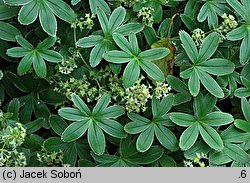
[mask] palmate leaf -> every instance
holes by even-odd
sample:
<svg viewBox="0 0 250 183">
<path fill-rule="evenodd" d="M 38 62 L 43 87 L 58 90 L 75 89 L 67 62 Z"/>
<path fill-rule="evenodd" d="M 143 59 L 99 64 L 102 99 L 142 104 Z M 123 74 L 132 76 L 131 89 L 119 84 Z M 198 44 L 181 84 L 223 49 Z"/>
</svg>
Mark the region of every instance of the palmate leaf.
<svg viewBox="0 0 250 183">
<path fill-rule="evenodd" d="M 23 47 L 14 47 L 7 50 L 7 55 L 11 56 L 16 58 L 23 57 L 18 66 L 17 70 L 19 75 L 22 75 L 26 73 L 30 68 L 32 64 L 34 69 L 37 76 L 41 78 L 45 78 L 47 73 L 46 65 L 45 60 L 53 63 L 57 63 L 63 60 L 63 59 L 62 55 L 57 52 L 52 50 L 47 50 L 55 44 L 55 39 L 50 37 L 49 37 L 42 42 L 38 44 L 36 48 L 33 47 L 27 40 L 20 36 L 16 36 L 16 37 L 17 42 Z"/>
<path fill-rule="evenodd" d="M 125 131 L 130 134 L 136 134 L 140 133 L 144 131 L 148 128 L 150 127 L 150 123 L 146 123 L 139 121 L 135 121 L 137 122 L 132 122 L 127 124 L 124 128 Z"/>
<path fill-rule="evenodd" d="M 17 68 L 17 73 L 20 75 L 22 75 L 29 71 L 30 68 L 32 64 L 32 58 L 33 54 L 31 53 L 27 54 L 22 54 L 21 57 L 24 56 L 20 62 Z M 8 53 L 12 55 L 16 55 L 17 52 L 18 52 L 19 56 L 20 55 L 20 51 L 19 53 L 20 50 L 14 50 L 15 51 L 18 51 L 15 53 L 11 53 L 11 51 L 14 51 L 12 50 Z"/>
<path fill-rule="evenodd" d="M 131 42 L 130 44 L 127 39 L 122 35 L 118 33 L 114 33 L 113 36 L 113 38 L 115 42 L 121 49 L 129 54 L 132 54 Z M 132 40 L 135 42 L 137 42 L 137 39 Z"/>
<path fill-rule="evenodd" d="M 201 47 L 200 47 L 198 59 L 200 61 L 206 61 L 208 59 L 214 54 L 218 47 L 219 43 L 219 35 L 216 33 L 212 33 L 208 35 L 202 43 Z"/>
<path fill-rule="evenodd" d="M 173 105 L 174 101 L 174 95 L 172 94 L 168 94 L 168 95 L 161 100 L 161 101 L 157 99 L 154 97 L 153 96 L 152 103 L 152 111 L 154 118 L 160 117 L 164 115 L 169 112 L 169 111 Z"/>
<path fill-rule="evenodd" d="M 113 106 L 108 107 L 103 110 L 100 112 L 99 113 L 102 118 L 116 118 L 124 114 L 124 112 L 125 112 L 123 107 L 117 105 L 113 105 Z"/>
<path fill-rule="evenodd" d="M 248 10 L 250 9 L 245 9 L 248 7 L 247 3 L 248 3 L 250 2 L 246 2 L 246 4 L 245 4 L 245 1 L 244 0 L 240 2 L 244 3 L 242 6 L 242 4 L 238 1 L 230 0 L 226 0 L 229 5 L 242 17 L 245 21 L 249 22 L 250 18 L 249 20 L 249 12 Z M 243 5 L 245 5 L 247 5 L 245 6 Z"/>
<path fill-rule="evenodd" d="M 81 98 L 75 94 L 72 94 L 72 100 L 76 108 L 63 107 L 58 112 L 61 117 L 70 121 L 74 122 L 66 128 L 63 132 L 61 137 L 63 141 L 68 142 L 72 142 L 80 138 L 87 132 L 88 143 L 95 154 L 100 155 L 104 154 L 106 144 L 105 140 L 105 136 L 103 131 L 112 136 L 118 138 L 124 138 L 127 136 L 122 125 L 113 119 L 118 117 L 124 114 L 124 109 L 121 107 L 116 105 L 108 107 L 111 99 L 109 95 L 105 94 L 99 99 L 97 103 L 94 107 L 92 111 L 89 108 Z"/>
<path fill-rule="evenodd" d="M 35 71 L 38 76 L 38 77 L 43 78 L 45 78 L 47 73 L 46 63 L 45 62 L 42 56 L 38 53 L 33 53 L 32 58 L 31 58 L 33 62 L 33 67 Z"/>
<path fill-rule="evenodd" d="M 133 59 L 132 55 L 129 54 L 123 51 L 113 50 L 114 51 L 110 51 L 105 54 L 104 59 L 112 63 L 114 63 L 119 64 L 128 62 Z M 120 59 L 117 59 L 118 58 Z"/>
<path fill-rule="evenodd" d="M 233 122 L 234 120 L 233 116 L 231 114 L 220 112 L 212 112 L 208 114 L 202 119 L 203 123 L 206 123 L 207 125 L 214 126 L 220 126 L 229 124 Z"/>
<path fill-rule="evenodd" d="M 181 72 L 180 76 L 185 79 L 189 79 L 188 82 L 188 87 L 191 94 L 195 97 L 197 96 L 200 90 L 200 83 L 213 95 L 219 98 L 224 98 L 224 93 L 220 86 L 210 74 L 221 76 L 227 75 L 233 73 L 235 66 L 231 61 L 224 59 L 219 58 L 215 58 L 207 60 L 212 56 L 216 50 L 218 46 L 219 42 L 219 38 L 218 33 L 212 33 L 208 35 L 201 46 L 200 50 L 198 52 L 194 42 L 190 36 L 186 32 L 182 31 L 179 34 L 181 40 L 183 44 L 182 45 L 189 57 L 192 62 L 192 66 L 189 68 Z"/>
<path fill-rule="evenodd" d="M 43 144 L 45 149 L 50 152 L 57 152 L 57 151 L 66 149 L 68 146 L 68 144 L 64 142 L 58 137 L 53 137 L 46 139 Z"/>
<path fill-rule="evenodd" d="M 101 61 L 105 56 L 105 53 L 114 49 L 115 47 L 113 44 L 113 39 L 120 48 L 129 54 L 131 53 L 131 48 L 128 42 L 124 36 L 130 34 L 131 32 L 136 33 L 140 32 L 143 28 L 143 26 L 137 23 L 130 23 L 124 24 L 124 21 L 126 12 L 124 8 L 120 7 L 117 7 L 111 14 L 109 18 L 106 14 L 103 9 L 98 8 L 97 14 L 100 25 L 101 25 L 102 31 L 104 35 L 103 36 L 97 35 L 91 35 L 91 36 L 79 39 L 76 44 L 79 47 L 85 48 L 90 47 L 94 47 L 91 52 L 89 62 L 92 67 L 96 67 Z M 115 63 L 120 63 L 118 58 L 115 62 L 111 57 L 115 55 L 107 55 L 106 57 L 110 62 Z"/>
<path fill-rule="evenodd" d="M 140 68 L 146 72 L 152 78 L 157 81 L 164 81 L 164 75 L 162 71 L 154 64 L 149 61 L 160 59 L 167 56 L 170 52 L 168 48 L 156 48 L 148 50 L 141 52 L 140 51 L 135 33 L 130 33 L 129 37 L 129 41 L 122 35 L 118 33 L 114 33 L 113 35 L 115 43 L 124 51 L 113 50 L 106 53 L 104 57 L 108 62 L 114 63 L 121 64 L 119 63 L 129 62 L 126 67 L 123 74 L 123 82 L 125 87 L 131 87 L 135 83 L 139 76 L 140 72 Z"/>
<path fill-rule="evenodd" d="M 4 4 L 5 3 L 11 6 L 18 6 L 27 4 L 33 0 L 4 0 Z"/>
<path fill-rule="evenodd" d="M 188 82 L 188 88 L 191 94 L 191 95 L 196 96 L 197 96 L 200 90 L 200 82 L 198 73 L 197 69 L 193 69 L 193 71 L 190 76 Z"/>
<path fill-rule="evenodd" d="M 250 48 L 250 30 L 248 30 L 248 31 L 245 37 L 244 37 L 240 47 L 240 63 L 244 65 L 244 64 L 248 63 L 250 56 L 250 50 L 249 52 Z"/>
<path fill-rule="evenodd" d="M 155 136 L 162 145 L 167 149 L 174 152 L 178 150 L 178 141 L 176 137 L 173 132 L 172 132 L 165 126 L 169 126 L 167 125 L 165 116 L 172 106 L 173 105 L 174 97 L 171 93 L 170 95 L 164 98 L 160 101 L 160 100 L 154 98 L 152 101 L 152 108 L 153 118 L 154 119 L 150 120 L 137 114 L 131 113 L 128 114 L 128 116 L 132 121 L 124 126 L 124 130 L 128 133 L 131 134 L 139 134 L 139 135 L 136 142 L 136 147 L 139 152 L 145 152 L 151 147 L 154 140 Z"/>
<path fill-rule="evenodd" d="M 104 34 L 107 34 L 109 31 L 108 23 L 109 21 L 107 16 L 103 10 L 99 8 L 98 7 L 97 15 L 99 22 Z"/>
<path fill-rule="evenodd" d="M 76 46 L 83 48 L 88 48 L 96 46 L 97 44 L 101 44 L 103 42 L 104 38 L 102 36 L 98 35 L 90 35 L 90 36 L 82 38 L 83 39 L 79 39 L 76 43 Z"/>
<path fill-rule="evenodd" d="M 85 103 L 78 95 L 74 94 L 72 94 L 72 100 L 75 106 L 86 116 L 91 115 L 91 112 L 89 108 Z"/>
<path fill-rule="evenodd" d="M 15 16 L 18 12 L 19 8 L 15 7 L 12 7 L 7 5 L 2 1 L 4 0 L 1 0 L 0 3 L 0 20 L 7 20 Z"/>
<path fill-rule="evenodd" d="M 235 123 L 234 122 L 234 126 L 233 124 L 231 125 L 220 134 L 221 137 L 224 143 L 243 143 L 249 141 L 250 137 L 250 133 L 246 132 L 243 132 L 242 134 L 242 130 L 238 129 L 238 126 L 237 128 Z M 236 120 L 238 120 L 237 118 L 235 121 L 236 123 Z"/>
<path fill-rule="evenodd" d="M 222 139 L 216 130 L 212 126 L 216 127 L 229 124 L 233 122 L 234 120 L 231 114 L 220 112 L 219 111 L 215 112 L 211 112 L 215 105 L 216 101 L 212 95 L 208 94 L 204 97 L 200 93 L 195 99 L 193 104 L 195 111 L 195 116 L 188 114 L 178 112 L 174 112 L 170 113 L 170 118 L 176 125 L 184 127 L 189 127 L 182 133 L 179 144 L 182 150 L 187 150 L 191 148 L 194 144 L 199 134 L 200 134 L 203 140 L 213 149 L 217 151 L 222 151 L 224 147 Z M 206 104 L 210 102 L 213 104 Z"/>
<path fill-rule="evenodd" d="M 67 120 L 74 121 L 81 121 L 85 119 L 87 117 L 79 110 L 74 108 L 68 107 L 63 107 L 65 108 L 61 108 L 58 112 L 59 115 L 63 118 Z"/>
<path fill-rule="evenodd" d="M 163 58 L 170 53 L 170 50 L 166 48 L 155 48 L 148 50 L 144 51 L 139 54 L 139 57 L 146 61 L 158 60 Z"/>
<path fill-rule="evenodd" d="M 99 44 L 92 49 L 91 51 L 89 60 L 91 67 L 95 67 L 100 63 L 107 48 L 105 44 L 103 43 L 101 44 Z"/>
<path fill-rule="evenodd" d="M 125 133 L 124 128 L 122 125 L 114 120 L 105 118 L 104 118 L 100 120 L 98 120 L 97 125 L 104 131 L 111 136 L 118 138 L 125 138 L 127 135 L 127 133 Z"/>
<path fill-rule="evenodd" d="M 49 122 L 50 126 L 57 135 L 61 136 L 63 132 L 67 127 L 68 126 L 66 122 L 60 117 L 56 115 L 51 115 L 49 118 Z"/>
<path fill-rule="evenodd" d="M 234 64 L 230 61 L 225 59 L 219 58 L 214 58 L 216 59 L 211 59 L 201 64 L 199 64 L 199 69 L 208 73 L 211 74 L 215 75 L 220 76 L 226 75 L 232 73 L 234 70 Z"/>
<path fill-rule="evenodd" d="M 25 0 L 21 1 L 11 0 L 6 0 L 5 3 L 12 6 L 22 6 L 22 7 L 19 12 L 18 16 L 18 20 L 21 24 L 26 25 L 28 25 L 34 22 L 37 18 L 39 15 L 39 20 L 42 27 L 45 32 L 49 35 L 54 37 L 56 36 L 57 28 L 57 22 L 55 16 L 56 16 L 65 21 L 70 23 L 74 22 L 77 16 L 68 4 L 61 0 L 43 0 L 39 1 L 33 0 Z"/>
</svg>

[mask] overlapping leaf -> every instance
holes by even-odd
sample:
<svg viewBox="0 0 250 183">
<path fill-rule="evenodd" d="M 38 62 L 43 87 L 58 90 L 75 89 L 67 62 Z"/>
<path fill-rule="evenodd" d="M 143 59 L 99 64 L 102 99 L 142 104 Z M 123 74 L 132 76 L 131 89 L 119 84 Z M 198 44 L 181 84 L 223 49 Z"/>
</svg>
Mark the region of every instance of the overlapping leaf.
<svg viewBox="0 0 250 183">
<path fill-rule="evenodd" d="M 79 39 L 76 44 L 79 47 L 84 48 L 95 47 L 91 50 L 89 62 L 92 67 L 96 67 L 101 61 L 103 59 L 104 55 L 107 51 L 109 51 L 114 48 L 113 43 L 113 37 L 114 33 L 119 33 L 123 35 L 128 35 L 131 31 L 135 33 L 140 32 L 143 28 L 143 26 L 138 23 L 130 23 L 124 24 L 125 14 L 126 16 L 126 11 L 123 7 L 119 7 L 114 10 L 110 16 L 110 17 L 107 16 L 103 10 L 104 9 L 98 9 L 98 11 L 96 11 L 98 19 L 102 29 L 104 35 L 93 35 Z M 93 4 L 94 2 L 91 1 Z"/>
</svg>

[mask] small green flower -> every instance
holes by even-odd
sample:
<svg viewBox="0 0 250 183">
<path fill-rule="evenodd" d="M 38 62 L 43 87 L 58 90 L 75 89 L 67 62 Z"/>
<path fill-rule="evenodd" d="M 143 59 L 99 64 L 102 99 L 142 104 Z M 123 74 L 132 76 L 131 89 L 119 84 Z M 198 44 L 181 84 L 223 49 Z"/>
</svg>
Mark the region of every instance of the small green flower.
<svg viewBox="0 0 250 183">
<path fill-rule="evenodd" d="M 152 98 L 152 95 L 150 93 L 151 86 L 146 86 L 145 84 L 141 84 L 141 82 L 144 78 L 145 77 L 141 77 L 140 79 L 136 81 L 136 82 L 133 86 L 126 89 L 125 92 L 124 100 L 125 102 L 125 107 L 128 112 L 134 111 L 137 112 L 144 111 L 148 108 L 146 108 L 146 104 L 148 101 L 148 100 Z"/>
<path fill-rule="evenodd" d="M 156 98 L 159 99 L 166 97 L 167 95 L 170 91 L 172 89 L 171 86 L 170 87 L 167 83 L 161 82 L 156 82 L 156 88 L 154 89 L 154 93 Z"/>
<path fill-rule="evenodd" d="M 75 68 L 76 70 L 77 66 L 73 57 L 68 58 L 70 59 L 65 60 L 65 58 L 60 64 L 59 62 L 59 67 L 58 71 L 62 74 L 69 74 L 73 72 Z"/>
<path fill-rule="evenodd" d="M 38 153 L 37 154 L 37 160 L 43 164 L 45 166 L 54 167 L 71 166 L 67 164 L 65 164 L 63 162 L 63 155 L 64 155 L 63 151 L 59 150 L 61 151 L 55 152 L 50 152 L 46 151 L 44 147 L 42 147 L 42 151 Z"/>
<path fill-rule="evenodd" d="M 184 160 L 184 166 L 187 167 L 208 167 L 208 165 L 206 165 L 208 160 L 208 159 L 207 155 L 201 152 L 202 153 L 196 153 L 196 154 L 192 160 Z"/>
<path fill-rule="evenodd" d="M 153 26 L 154 20 L 153 16 L 152 15 L 152 11 L 154 11 L 154 9 L 150 7 L 144 7 L 138 12 L 137 16 L 140 18 L 142 18 L 142 22 L 143 24 L 148 26 L 151 27 Z"/>
<path fill-rule="evenodd" d="M 227 32 L 231 30 L 236 28 L 238 25 L 237 21 L 236 21 L 234 16 L 229 14 L 228 16 L 225 12 L 222 16 L 222 17 L 224 20 L 221 25 L 220 28 L 221 29 L 225 32 Z"/>
<path fill-rule="evenodd" d="M 93 28 L 94 24 L 94 23 L 93 19 L 97 17 L 94 15 L 90 15 L 90 13 L 86 13 L 85 16 L 78 19 L 76 19 L 76 21 L 72 23 L 71 24 L 71 28 L 75 28 L 79 27 L 81 31 L 82 30 L 87 29 L 91 30 Z"/>
<path fill-rule="evenodd" d="M 192 38 L 194 41 L 197 47 L 198 45 L 198 47 L 201 46 L 202 43 L 205 38 L 205 34 L 204 31 L 199 28 L 193 30 Z"/>
<path fill-rule="evenodd" d="M 134 4 L 140 0 L 123 0 L 124 4 L 124 6 L 128 7 L 129 8 L 134 7 L 132 6 L 136 5 Z"/>
</svg>

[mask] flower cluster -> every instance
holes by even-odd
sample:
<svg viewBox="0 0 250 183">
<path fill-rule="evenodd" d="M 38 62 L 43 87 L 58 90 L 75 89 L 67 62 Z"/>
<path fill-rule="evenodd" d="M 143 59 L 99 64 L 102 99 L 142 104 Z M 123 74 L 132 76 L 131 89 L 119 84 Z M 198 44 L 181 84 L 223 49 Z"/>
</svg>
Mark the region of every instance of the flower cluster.
<svg viewBox="0 0 250 183">
<path fill-rule="evenodd" d="M 71 165 L 67 164 L 64 164 L 63 159 L 63 155 L 64 155 L 63 151 L 60 150 L 59 152 L 50 152 L 46 151 L 43 147 L 42 150 L 42 151 L 38 153 L 37 154 L 37 160 L 43 164 L 43 166 L 54 167 L 68 167 Z"/>
<path fill-rule="evenodd" d="M 229 14 L 228 16 L 225 12 L 222 16 L 222 17 L 224 20 L 221 25 L 220 28 L 221 29 L 225 32 L 227 32 L 231 30 L 236 28 L 238 25 L 237 21 L 236 21 L 234 16 Z"/>
<path fill-rule="evenodd" d="M 196 153 L 196 154 L 193 160 L 188 160 L 184 161 L 184 166 L 187 167 L 208 167 L 208 165 L 206 165 L 208 160 L 208 158 L 206 154 L 202 153 Z"/>
<path fill-rule="evenodd" d="M 25 166 L 26 164 L 26 158 L 23 152 L 18 152 L 17 148 L 21 146 L 23 143 L 25 139 L 26 135 L 26 130 L 21 123 L 16 122 L 15 124 L 8 125 L 1 130 L 0 133 L 0 167 L 3 166 Z M 2 115 L 0 116 L 3 116 L 3 112 Z"/>
<path fill-rule="evenodd" d="M 127 111 L 132 112 L 130 111 L 140 112 L 141 110 L 144 111 L 146 110 L 146 104 L 148 101 L 148 100 L 152 98 L 152 95 L 150 93 L 151 86 L 146 86 L 145 84 L 141 84 L 141 82 L 144 78 L 145 77 L 141 77 L 140 79 L 136 81 L 136 82 L 133 86 L 126 89 L 124 99 L 125 103 L 125 107 Z"/>
<path fill-rule="evenodd" d="M 26 166 L 27 162 L 26 163 L 26 158 L 23 152 L 18 152 L 16 149 L 12 151 L 11 150 L 3 149 L 0 148 L 0 167 L 22 167 Z"/>
<path fill-rule="evenodd" d="M 219 33 L 220 37 L 220 42 L 224 42 L 222 41 L 226 40 L 226 33 L 232 30 L 233 29 L 235 29 L 238 25 L 237 21 L 236 21 L 234 16 L 229 14 L 228 16 L 225 12 L 222 16 L 222 17 L 224 20 L 221 24 L 217 29 L 214 30 Z"/>
<path fill-rule="evenodd" d="M 154 94 L 157 99 L 160 99 L 167 96 L 167 95 L 170 91 L 172 89 L 171 86 L 166 83 L 162 82 L 156 82 L 156 87 L 154 89 Z"/>
<path fill-rule="evenodd" d="M 71 28 L 75 28 L 79 27 L 81 29 L 79 30 L 87 29 L 91 30 L 92 29 L 94 25 L 94 21 L 92 20 L 96 17 L 94 15 L 90 15 L 90 13 L 86 13 L 85 16 L 78 19 L 73 23 L 71 24 Z"/>
<path fill-rule="evenodd" d="M 21 146 L 24 141 L 24 140 L 26 136 L 26 130 L 21 123 L 16 123 L 16 125 L 17 126 L 13 127 L 9 125 L 7 127 L 0 131 L 0 142 L 4 144 L 5 147 L 9 148 L 14 149 L 18 146 Z"/>
<path fill-rule="evenodd" d="M 82 79 L 78 79 L 71 77 L 69 80 L 65 81 L 61 81 L 57 83 L 58 85 L 55 89 L 55 90 L 65 94 L 67 98 L 71 99 L 71 95 L 74 93 L 81 97 L 85 99 L 89 102 L 93 100 L 95 100 L 99 98 L 99 90 L 96 86 L 92 87 L 89 85 L 91 85 L 90 82 L 87 81 L 87 77 L 84 75 Z"/>
<path fill-rule="evenodd" d="M 55 88 L 55 90 L 65 94 L 68 99 L 71 99 L 71 95 L 74 93 L 76 94 L 88 102 L 96 101 L 101 97 L 103 93 L 107 93 L 111 95 L 113 100 L 116 101 L 124 96 L 125 92 L 125 91 L 122 85 L 122 78 L 118 77 L 117 75 L 112 73 L 111 69 L 107 66 L 104 70 L 103 68 L 98 72 L 93 71 L 95 70 L 90 70 L 89 72 L 89 76 L 83 75 L 82 79 L 77 79 L 72 77 L 66 81 L 62 81 L 58 82 Z M 93 80 L 97 85 L 90 84 Z M 100 83 L 105 83 L 105 85 L 101 85 Z"/>
<path fill-rule="evenodd" d="M 69 57 L 67 60 L 63 59 L 63 61 L 59 63 L 59 67 L 58 69 L 59 73 L 64 74 L 69 74 L 73 72 L 73 70 L 77 68 L 77 66 L 73 57 Z"/>
<path fill-rule="evenodd" d="M 196 29 L 194 29 L 192 33 L 192 38 L 194 41 L 197 47 L 198 46 L 199 48 L 199 45 L 200 47 L 205 38 L 205 34 L 204 31 L 199 28 Z"/>
<path fill-rule="evenodd" d="M 124 0 L 123 3 L 124 1 L 124 6 L 128 7 L 129 8 L 133 7 L 137 1 L 138 2 L 140 1 L 138 0 Z"/>
<path fill-rule="evenodd" d="M 154 9 L 150 7 L 142 7 L 138 13 L 138 15 L 137 13 L 138 18 L 142 18 L 142 22 L 143 24 L 148 26 L 151 27 L 153 26 L 154 20 L 154 19 L 152 15 L 152 11 L 154 11 Z"/>
<path fill-rule="evenodd" d="M 169 0 L 160 0 L 161 2 L 165 4 L 169 3 Z"/>
</svg>

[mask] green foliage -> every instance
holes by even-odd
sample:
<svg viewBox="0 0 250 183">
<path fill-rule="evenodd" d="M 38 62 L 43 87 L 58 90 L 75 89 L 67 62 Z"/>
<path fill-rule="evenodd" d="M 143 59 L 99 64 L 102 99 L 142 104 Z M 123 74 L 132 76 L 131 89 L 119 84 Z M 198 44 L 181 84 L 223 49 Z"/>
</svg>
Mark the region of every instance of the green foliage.
<svg viewBox="0 0 250 183">
<path fill-rule="evenodd" d="M 180 73 L 181 77 L 185 79 L 189 79 L 188 82 L 188 87 L 190 92 L 194 97 L 198 95 L 200 90 L 200 83 L 204 84 L 203 85 L 210 93 L 219 98 L 223 98 L 224 96 L 223 91 L 219 85 L 209 74 L 220 76 L 226 75 L 232 73 L 235 67 L 233 63 L 227 59 L 219 58 L 208 59 L 213 55 L 217 48 L 219 43 L 219 35 L 216 33 L 211 33 L 203 42 L 200 48 L 199 53 L 191 37 L 187 33 L 183 31 L 184 32 L 180 32 L 180 38 L 182 42 L 182 45 L 184 49 L 192 63 L 191 67 L 185 70 Z"/>
<path fill-rule="evenodd" d="M 180 141 L 179 145 L 182 150 L 187 150 L 191 148 L 195 143 L 197 139 L 199 134 L 200 134 L 203 140 L 212 148 L 218 151 L 222 151 L 223 147 L 224 147 L 223 142 L 220 136 L 216 130 L 211 126 L 216 127 L 229 124 L 233 122 L 234 118 L 230 114 L 217 111 L 213 112 L 212 111 L 217 100 L 208 93 L 205 97 L 200 93 L 194 100 L 193 109 L 194 107 L 194 116 L 192 115 L 179 112 L 171 112 L 170 119 L 176 124 L 183 127 L 189 127 L 181 134 Z"/>
<path fill-rule="evenodd" d="M 7 55 L 17 58 L 23 57 L 18 66 L 17 71 L 19 75 L 22 75 L 26 73 L 30 70 L 31 65 L 33 65 L 33 67 L 38 77 L 45 78 L 47 73 L 46 64 L 44 60 L 54 63 L 58 63 L 58 62 L 62 61 L 63 57 L 57 52 L 52 50 L 47 50 L 55 44 L 55 38 L 51 37 L 49 37 L 42 42 L 38 44 L 36 48 L 33 47 L 27 40 L 20 36 L 17 36 L 16 39 L 19 45 L 23 46 L 21 47 L 14 47 L 10 49 L 7 50 Z"/>
<path fill-rule="evenodd" d="M 126 87 L 130 87 L 138 80 L 140 73 L 140 68 L 146 72 L 152 78 L 157 81 L 164 81 L 164 75 L 160 69 L 154 64 L 149 61 L 156 60 L 163 58 L 169 54 L 169 49 L 165 48 L 157 48 L 151 49 L 141 52 L 138 46 L 138 42 L 135 34 L 130 32 L 129 37 L 129 41 L 123 36 L 117 33 L 113 35 L 113 36 L 116 43 L 122 50 L 123 51 L 114 50 L 107 52 L 104 57 L 109 62 L 118 64 L 125 63 L 129 62 L 124 70 L 123 77 L 124 86 Z"/>
<path fill-rule="evenodd" d="M 250 63 L 250 0 L 145 0 L 141 1 L 131 0 L 0 0 L 0 166 L 46 166 L 119 167 L 200 167 L 212 166 L 250 167 Z"/>
<path fill-rule="evenodd" d="M 115 9 L 112 13 L 109 18 L 107 16 L 103 10 L 102 9 L 98 9 L 97 14 L 100 25 L 102 29 L 103 35 L 92 35 L 88 37 L 82 38 L 81 39 L 77 41 L 76 45 L 79 47 L 84 48 L 94 47 L 92 50 L 90 54 L 90 58 L 89 62 L 92 67 L 96 67 L 100 62 L 102 60 L 103 56 L 107 51 L 115 49 L 114 48 L 113 41 L 113 37 L 114 33 L 118 33 L 123 35 L 127 35 L 132 31 L 136 33 L 141 31 L 143 27 L 140 24 L 136 23 L 130 23 L 124 24 L 124 20 L 126 15 L 126 11 L 124 8 L 120 7 Z"/>
<path fill-rule="evenodd" d="M 111 119 L 116 118 L 120 116 L 124 113 L 124 109 L 122 107 L 115 105 L 108 107 L 110 101 L 110 97 L 106 94 L 103 95 L 97 103 L 91 112 L 87 105 L 82 101 L 80 97 L 74 94 L 72 96 L 72 100 L 77 109 L 73 108 L 66 107 L 59 109 L 59 115 L 65 119 L 69 120 L 74 122 L 67 127 L 64 131 L 61 136 L 62 140 L 66 142 L 70 142 L 80 138 L 87 130 L 88 142 L 91 148 L 95 154 L 100 155 L 104 154 L 105 148 L 105 137 L 103 131 L 112 136 L 118 138 L 125 138 L 126 134 L 124 131 L 123 126 L 119 123 Z"/>
<path fill-rule="evenodd" d="M 69 22 L 70 23 L 75 21 L 76 15 L 69 5 L 62 0 L 43 0 L 39 1 L 35 0 L 23 0 L 19 1 L 13 0 L 5 0 L 6 5 L 18 6 L 22 6 L 18 14 L 18 20 L 21 24 L 25 25 L 29 25 L 33 23 L 38 17 L 39 15 L 39 20 L 42 27 L 45 32 L 51 36 L 56 36 L 57 28 L 57 23 L 56 16 L 65 21 Z"/>
</svg>

